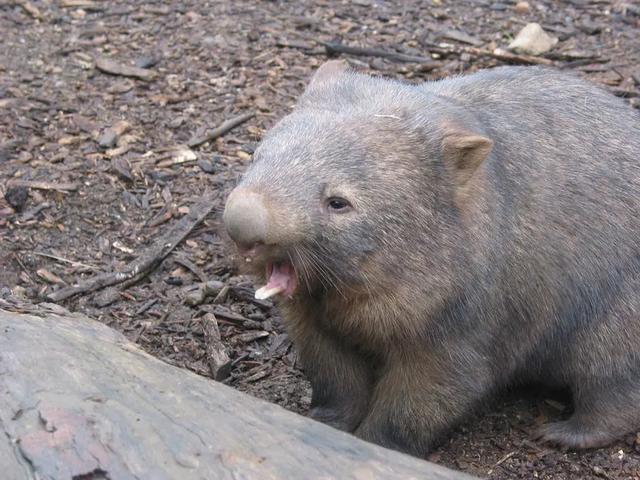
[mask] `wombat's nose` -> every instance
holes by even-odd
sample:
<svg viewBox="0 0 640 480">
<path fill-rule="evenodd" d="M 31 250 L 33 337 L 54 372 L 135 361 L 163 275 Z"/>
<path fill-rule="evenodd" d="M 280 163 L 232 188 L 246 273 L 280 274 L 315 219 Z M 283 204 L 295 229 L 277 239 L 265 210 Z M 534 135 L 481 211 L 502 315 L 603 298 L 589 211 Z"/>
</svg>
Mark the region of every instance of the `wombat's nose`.
<svg viewBox="0 0 640 480">
<path fill-rule="evenodd" d="M 230 195 L 226 204 L 223 219 L 228 233 L 238 246 L 245 249 L 249 249 L 253 247 L 257 244 L 266 242 L 267 226 L 267 210 L 261 195 L 244 189 L 236 188 Z"/>
</svg>

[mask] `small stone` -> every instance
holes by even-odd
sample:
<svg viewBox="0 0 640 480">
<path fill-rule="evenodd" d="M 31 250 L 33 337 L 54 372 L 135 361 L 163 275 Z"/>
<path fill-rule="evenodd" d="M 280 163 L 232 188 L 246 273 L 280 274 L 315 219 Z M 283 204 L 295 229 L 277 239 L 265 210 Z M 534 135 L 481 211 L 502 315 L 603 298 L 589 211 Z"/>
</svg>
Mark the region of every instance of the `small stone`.
<svg viewBox="0 0 640 480">
<path fill-rule="evenodd" d="M 610 478 L 606 471 L 601 467 L 597 466 L 593 466 L 592 469 L 592 471 L 596 476 L 604 478 Z"/>
<path fill-rule="evenodd" d="M 508 46 L 509 49 L 532 55 L 540 55 L 549 51 L 558 43 L 558 38 L 551 36 L 545 32 L 539 24 L 535 23 L 529 23 L 521 30 L 513 41 Z"/>
<path fill-rule="evenodd" d="M 589 35 L 595 35 L 603 31 L 605 27 L 603 24 L 594 22 L 590 20 L 585 20 L 579 24 L 578 28 L 584 32 Z"/>
<path fill-rule="evenodd" d="M 103 149 L 107 149 L 112 148 L 116 145 L 118 138 L 127 131 L 129 130 L 130 124 L 123 120 L 117 122 L 112 126 L 106 129 L 101 135 L 98 139 L 98 143 Z"/>
<path fill-rule="evenodd" d="M 530 10 L 530 5 L 528 2 L 524 1 L 520 1 L 519 3 L 518 1 L 514 7 L 514 11 L 519 14 L 525 14 L 529 12 Z"/>
<path fill-rule="evenodd" d="M 175 129 L 179 128 L 184 124 L 185 120 L 186 119 L 182 116 L 178 116 L 174 118 L 167 124 L 168 128 Z"/>
<path fill-rule="evenodd" d="M 181 278 L 176 276 L 169 276 L 164 280 L 167 284 L 175 286 L 182 286 L 184 282 L 185 281 Z"/>
<path fill-rule="evenodd" d="M 157 54 L 150 54 L 142 56 L 135 60 L 134 65 L 139 68 L 147 69 L 155 66 L 161 61 L 161 56 Z"/>
<path fill-rule="evenodd" d="M 8 188 L 4 195 L 5 199 L 13 209 L 17 211 L 21 211 L 24 207 L 27 201 L 29 195 L 27 187 L 20 186 L 18 187 L 12 187 Z"/>
<path fill-rule="evenodd" d="M 212 160 L 208 159 L 199 159 L 197 162 L 198 167 L 204 172 L 209 174 L 213 174 L 217 171 L 215 163 Z"/>
<path fill-rule="evenodd" d="M 509 5 L 499 2 L 497 2 L 490 5 L 490 9 L 494 11 L 504 11 L 508 9 L 509 7 Z"/>
<path fill-rule="evenodd" d="M 108 306 L 114 303 L 120 299 L 120 294 L 118 289 L 113 287 L 109 287 L 99 292 L 94 296 L 92 301 L 94 305 L 99 308 L 103 308 Z"/>
<path fill-rule="evenodd" d="M 257 147 L 257 144 L 254 142 L 250 142 L 242 145 L 241 150 L 247 153 L 252 155 Z"/>
</svg>

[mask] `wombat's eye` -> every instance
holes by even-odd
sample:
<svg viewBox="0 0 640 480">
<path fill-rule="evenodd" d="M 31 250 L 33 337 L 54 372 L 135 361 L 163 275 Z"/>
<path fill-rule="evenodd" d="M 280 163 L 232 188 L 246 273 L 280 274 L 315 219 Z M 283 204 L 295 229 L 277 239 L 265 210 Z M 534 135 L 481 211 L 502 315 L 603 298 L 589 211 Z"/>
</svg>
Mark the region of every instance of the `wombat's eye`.
<svg viewBox="0 0 640 480">
<path fill-rule="evenodd" d="M 337 213 L 344 213 L 348 211 L 352 208 L 351 204 L 345 199 L 337 197 L 332 197 L 327 200 L 327 207 L 329 211 Z"/>
</svg>

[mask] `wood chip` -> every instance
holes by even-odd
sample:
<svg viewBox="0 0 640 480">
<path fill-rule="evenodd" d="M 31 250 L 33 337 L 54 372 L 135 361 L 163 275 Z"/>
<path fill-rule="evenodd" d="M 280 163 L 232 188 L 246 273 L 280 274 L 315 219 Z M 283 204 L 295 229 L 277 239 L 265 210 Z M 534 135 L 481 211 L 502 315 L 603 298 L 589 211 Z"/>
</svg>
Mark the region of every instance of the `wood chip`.
<svg viewBox="0 0 640 480">
<path fill-rule="evenodd" d="M 62 8 L 81 8 L 86 10 L 95 11 L 101 11 L 105 8 L 90 0 L 60 0 L 59 5 Z"/>
<path fill-rule="evenodd" d="M 41 13 L 39 9 L 29 1 L 24 1 L 26 2 L 21 3 L 22 8 L 30 15 L 35 19 L 41 19 L 43 18 Z"/>
<path fill-rule="evenodd" d="M 113 148 L 117 143 L 120 136 L 127 132 L 130 128 L 130 124 L 125 120 L 120 120 L 115 123 L 111 126 L 105 129 L 98 139 L 98 143 L 102 148 L 107 149 Z"/>
<path fill-rule="evenodd" d="M 224 284 L 219 281 L 210 281 L 199 284 L 194 290 L 192 286 L 188 289 L 190 290 L 184 301 L 186 305 L 194 306 L 202 304 L 207 298 L 218 294 L 223 287 L 224 289 Z"/>
<path fill-rule="evenodd" d="M 269 332 L 262 330 L 257 331 L 251 331 L 237 335 L 236 338 L 240 341 L 244 343 L 249 343 L 256 340 L 267 337 L 269 336 Z"/>
<path fill-rule="evenodd" d="M 151 81 L 155 79 L 157 75 L 154 71 L 147 69 L 121 64 L 113 60 L 103 57 L 97 57 L 95 60 L 95 65 L 97 69 L 105 73 L 121 76 L 135 78 L 146 81 Z"/>
<path fill-rule="evenodd" d="M 38 269 L 36 272 L 37 276 L 43 280 L 48 283 L 55 284 L 65 284 L 64 280 L 63 280 L 59 277 L 53 273 L 45 269 Z"/>
<path fill-rule="evenodd" d="M 226 308 L 221 306 L 215 306 L 213 311 L 217 318 L 221 318 L 231 322 L 236 323 L 240 325 L 243 325 L 248 322 L 250 323 L 250 320 L 243 316 L 234 312 L 233 312 Z"/>
<path fill-rule="evenodd" d="M 439 38 L 456 41 L 462 43 L 468 44 L 476 47 L 481 46 L 484 42 L 461 31 L 452 29 L 448 29 L 450 30 L 446 30 L 439 35 Z"/>
<path fill-rule="evenodd" d="M 89 138 L 85 135 L 80 135 L 78 136 L 66 136 L 62 137 L 58 140 L 58 144 L 63 146 L 74 145 L 81 143 Z"/>
<path fill-rule="evenodd" d="M 225 347 L 221 340 L 218 324 L 215 315 L 208 313 L 203 316 L 201 320 L 205 341 L 206 358 L 212 378 L 218 381 L 222 380 L 229 376 L 232 364 Z"/>
<path fill-rule="evenodd" d="M 185 147 L 178 147 L 174 151 L 160 157 L 160 161 L 158 161 L 157 166 L 161 168 L 165 168 L 173 165 L 177 165 L 191 162 L 195 162 L 198 158 L 195 152 L 189 148 Z"/>
</svg>

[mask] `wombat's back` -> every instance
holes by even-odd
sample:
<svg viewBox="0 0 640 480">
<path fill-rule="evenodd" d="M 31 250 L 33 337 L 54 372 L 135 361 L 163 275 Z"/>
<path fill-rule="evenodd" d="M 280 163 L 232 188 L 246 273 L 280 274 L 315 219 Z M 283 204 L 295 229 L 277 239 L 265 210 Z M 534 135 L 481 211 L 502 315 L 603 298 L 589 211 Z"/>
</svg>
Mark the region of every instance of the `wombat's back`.
<svg viewBox="0 0 640 480">
<path fill-rule="evenodd" d="M 581 79 L 544 68 L 498 68 L 473 75 L 424 85 L 432 93 L 454 99 L 479 119 L 486 133 L 494 142 L 494 148 L 484 167 L 486 183 L 478 192 L 478 204 L 493 203 L 484 230 L 490 241 L 481 242 L 471 257 L 491 261 L 494 266 L 490 274 L 495 281 L 497 296 L 490 301 L 493 312 L 502 311 L 499 335 L 504 335 L 505 358 L 522 358 L 523 351 L 530 347 L 533 361 L 525 364 L 530 373 L 538 367 L 547 380 L 555 376 L 576 378 L 588 371 L 606 376 L 637 369 L 635 352 L 640 341 L 640 319 L 636 313 L 640 308 L 640 246 L 640 116 L 620 99 Z M 487 184 L 492 196 L 482 193 Z"/>
<path fill-rule="evenodd" d="M 638 175 L 640 140 L 640 115 L 623 101 L 591 83 L 572 75 L 541 67 L 503 67 L 479 72 L 472 75 L 423 84 L 423 88 L 431 93 L 452 99 L 474 114 L 502 151 L 520 152 L 510 163 L 516 164 L 519 157 L 529 157 L 535 152 L 540 163 L 551 164 L 569 169 L 576 166 L 578 170 L 600 163 L 615 171 L 621 166 L 632 169 L 625 173 Z M 580 160 L 586 157 L 592 157 L 585 163 Z M 604 156 L 596 156 L 598 152 L 608 154 Z M 564 157 L 558 158 L 562 153 L 568 153 Z"/>
</svg>

